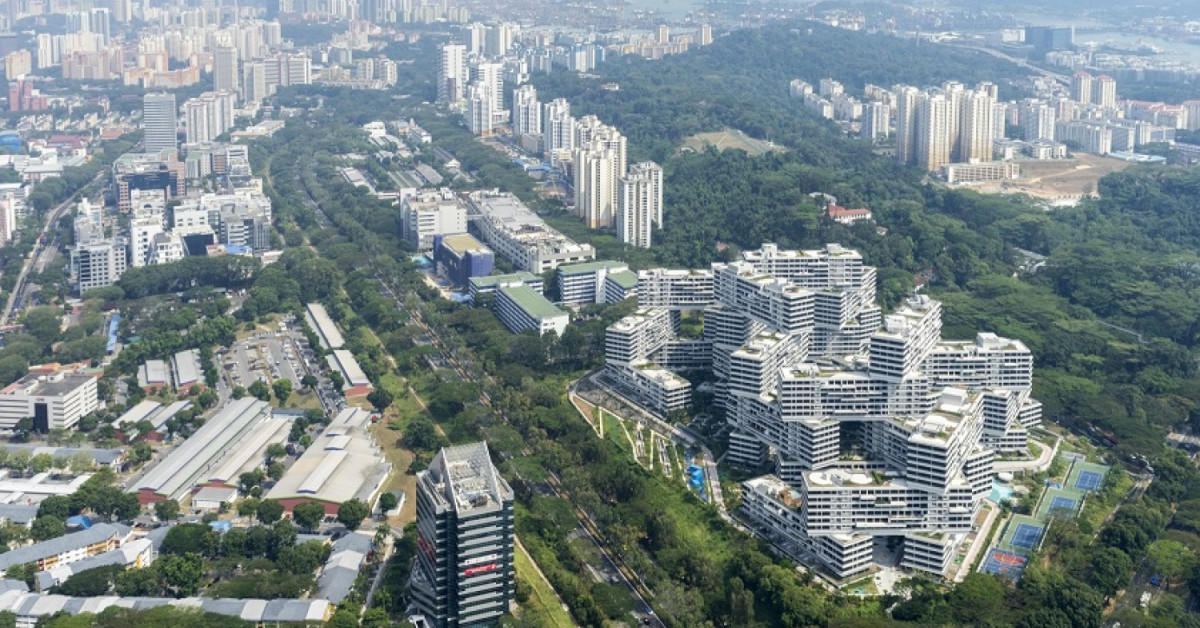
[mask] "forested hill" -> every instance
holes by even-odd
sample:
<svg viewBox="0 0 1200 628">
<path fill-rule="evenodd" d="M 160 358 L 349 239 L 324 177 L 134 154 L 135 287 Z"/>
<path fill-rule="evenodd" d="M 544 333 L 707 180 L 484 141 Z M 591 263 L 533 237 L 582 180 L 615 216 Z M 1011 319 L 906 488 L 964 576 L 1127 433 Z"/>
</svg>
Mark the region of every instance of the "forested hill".
<svg viewBox="0 0 1200 628">
<path fill-rule="evenodd" d="M 815 85 L 822 78 L 831 77 L 840 81 L 855 95 L 868 83 L 889 87 L 900 82 L 924 87 L 952 79 L 968 85 L 990 80 L 1000 85 L 1002 97 L 1014 95 L 1013 84 L 1029 75 L 1025 69 L 989 55 L 884 35 L 859 33 L 808 22 L 784 22 L 757 29 L 737 30 L 700 49 L 654 61 L 630 55 L 601 65 L 594 73 L 604 80 L 588 80 L 566 72 L 534 77 L 536 85 L 548 95 L 567 97 L 579 113 L 596 113 L 622 130 L 632 141 L 632 156 L 664 160 L 685 136 L 726 126 L 738 128 L 753 136 L 804 149 L 806 139 L 821 138 L 821 150 L 830 151 L 829 137 L 837 132 L 833 124 L 810 116 L 790 115 L 802 105 L 788 97 L 788 82 L 798 77 Z M 815 150 L 805 155 L 811 162 L 832 166 L 860 163 L 868 149 L 860 143 L 838 142 L 836 154 Z M 612 80 L 620 85 L 620 91 L 607 91 L 600 86 Z"/>
<path fill-rule="evenodd" d="M 596 244 L 601 256 L 626 258 L 638 266 L 701 267 L 767 241 L 806 249 L 834 241 L 858 249 L 879 271 L 879 299 L 890 309 L 913 287 L 915 275 L 932 276 L 931 291 L 946 303 L 946 332 L 962 336 L 984 328 L 1027 341 L 1038 361 L 1037 394 L 1045 403 L 1047 416 L 1112 441 L 1124 453 L 1158 454 L 1167 427 L 1200 426 L 1200 382 L 1194 357 L 1200 346 L 1200 276 L 1194 253 L 1200 242 L 1199 172 L 1140 167 L 1105 179 L 1099 187 L 1104 199 L 1049 213 L 1023 199 L 990 196 L 923 182 L 924 173 L 879 156 L 787 96 L 787 81 L 797 76 L 812 81 L 831 75 L 852 86 L 863 82 L 928 84 L 951 78 L 967 83 L 1022 75 L 1015 66 L 952 49 L 801 23 L 732 33 L 708 47 L 659 61 L 622 58 L 600 66 L 591 77 L 565 73 L 536 78 L 542 100 L 566 96 L 578 114 L 594 113 L 629 135 L 631 159 L 653 157 L 665 165 L 664 222 L 650 251 L 625 249 L 609 234 L 585 233 L 572 218 L 557 222 Z M 728 126 L 771 139 L 789 150 L 751 158 L 741 151 L 678 153 L 683 137 Z M 865 224 L 849 228 L 821 219 L 809 193 L 835 194 L 843 206 L 870 208 L 886 235 Z M 1044 271 L 1015 280 L 1014 246 L 1049 256 Z M 621 84 L 618 92 L 600 88 L 608 80 Z"/>
</svg>

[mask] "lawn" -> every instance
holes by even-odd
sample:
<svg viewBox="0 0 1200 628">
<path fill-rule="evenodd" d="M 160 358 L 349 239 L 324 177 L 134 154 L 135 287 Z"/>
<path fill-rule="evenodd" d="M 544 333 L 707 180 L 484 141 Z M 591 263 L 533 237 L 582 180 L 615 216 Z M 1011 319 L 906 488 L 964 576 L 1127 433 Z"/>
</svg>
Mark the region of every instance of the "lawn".
<svg viewBox="0 0 1200 628">
<path fill-rule="evenodd" d="M 517 578 L 529 584 L 532 591 L 528 601 L 521 607 L 520 612 L 523 617 L 538 618 L 541 625 L 553 628 L 573 628 L 577 626 L 563 606 L 552 587 L 535 568 L 533 561 L 521 544 L 516 543 L 514 558 Z"/>
</svg>

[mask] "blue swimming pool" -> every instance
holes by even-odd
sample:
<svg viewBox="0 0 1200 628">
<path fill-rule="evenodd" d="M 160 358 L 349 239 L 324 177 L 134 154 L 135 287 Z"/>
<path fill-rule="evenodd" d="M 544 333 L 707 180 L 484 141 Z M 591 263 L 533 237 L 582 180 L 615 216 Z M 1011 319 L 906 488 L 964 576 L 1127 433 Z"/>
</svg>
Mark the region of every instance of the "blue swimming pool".
<svg viewBox="0 0 1200 628">
<path fill-rule="evenodd" d="M 997 480 L 993 479 L 991 492 L 989 496 L 990 501 L 999 504 L 1013 495 L 1014 491 L 1012 487 L 1002 483 Z"/>
</svg>

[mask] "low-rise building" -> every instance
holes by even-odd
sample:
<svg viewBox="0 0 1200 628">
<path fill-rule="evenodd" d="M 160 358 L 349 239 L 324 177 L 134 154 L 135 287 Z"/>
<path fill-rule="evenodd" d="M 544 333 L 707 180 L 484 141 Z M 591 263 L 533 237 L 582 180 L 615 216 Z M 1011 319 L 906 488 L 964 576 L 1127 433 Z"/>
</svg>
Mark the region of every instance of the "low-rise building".
<svg viewBox="0 0 1200 628">
<path fill-rule="evenodd" d="M 130 539 L 131 528 L 118 524 L 98 523 L 88 528 L 27 546 L 14 549 L 0 555 L 0 570 L 5 571 L 14 566 L 23 565 L 31 566 L 41 571 L 76 562 L 92 556 L 111 551 Z"/>
<path fill-rule="evenodd" d="M 22 419 L 32 418 L 34 430 L 44 433 L 54 429 L 72 429 L 82 417 L 98 409 L 100 405 L 97 390 L 97 380 L 95 376 L 61 372 L 45 374 L 31 372 L 0 391 L 0 430 L 12 431 Z"/>
<path fill-rule="evenodd" d="M 1014 162 L 1000 161 L 992 162 L 947 164 L 941 166 L 941 176 L 949 183 L 966 183 L 1009 180 L 1018 178 L 1020 174 L 1020 165 Z"/>
<path fill-rule="evenodd" d="M 150 565 L 156 556 L 156 552 L 152 540 L 141 538 L 124 543 L 112 550 L 39 571 L 34 575 L 34 588 L 39 591 L 46 591 L 64 582 L 72 576 L 81 572 L 107 566 L 118 565 L 128 568 L 141 568 Z"/>
<path fill-rule="evenodd" d="M 374 504 L 391 474 L 392 467 L 370 433 L 371 413 L 360 408 L 348 407 L 340 412 L 271 489 L 266 494 L 266 498 L 279 500 L 289 514 L 300 503 L 311 501 L 322 503 L 328 516 L 336 515 L 342 503 L 357 498 L 370 506 Z"/>
<path fill-rule="evenodd" d="M 493 309 L 500 320 L 511 332 L 520 333 L 526 330 L 533 330 L 542 335 L 551 331 L 561 336 L 569 323 L 569 314 L 555 306 L 542 295 L 525 285 L 500 287 L 496 292 Z"/>
<path fill-rule="evenodd" d="M 185 394 L 194 386 L 200 384 L 204 378 L 203 368 L 200 363 L 199 350 L 194 349 L 179 352 L 173 355 L 171 362 L 174 385 L 178 393 Z"/>
<path fill-rule="evenodd" d="M 319 303 L 308 303 L 306 307 L 306 320 L 316 333 L 323 348 L 331 350 L 341 349 L 345 343 L 343 336 L 335 323 L 329 316 L 325 307 Z"/>
<path fill-rule="evenodd" d="M 345 383 L 343 388 L 347 396 L 366 394 L 372 388 L 372 384 L 350 350 L 343 349 L 333 350 L 326 358 L 329 366 L 341 374 Z"/>
<path fill-rule="evenodd" d="M 364 534 L 352 532 L 335 541 L 330 555 L 317 579 L 317 587 L 314 593 L 314 597 L 327 600 L 333 604 L 339 604 L 349 596 L 358 577 L 373 549 L 372 539 Z"/>
<path fill-rule="evenodd" d="M 456 286 L 466 286 L 471 277 L 489 276 L 494 267 L 494 255 L 492 251 L 469 234 L 462 233 L 453 235 L 438 235 L 434 237 L 434 261 L 440 273 L 451 280 Z"/>
<path fill-rule="evenodd" d="M 152 389 L 159 389 L 169 385 L 170 379 L 169 371 L 166 361 L 154 359 L 155 360 L 147 360 L 138 370 L 137 380 L 139 385 L 143 390 L 148 392 Z"/>
<path fill-rule="evenodd" d="M 609 274 L 630 272 L 628 266 L 624 263 L 612 261 L 596 261 L 559 266 L 557 270 L 557 280 L 560 302 L 570 305 L 581 305 L 597 303 L 607 303 L 608 294 L 606 281 Z M 614 290 L 614 297 L 625 292 L 620 290 Z"/>
<path fill-rule="evenodd" d="M 471 277 L 468 282 L 469 292 L 473 299 L 483 294 L 494 294 L 499 287 L 524 285 L 539 293 L 544 291 L 544 283 L 542 277 L 525 271 L 519 271 L 515 273 L 477 277 Z"/>
<path fill-rule="evenodd" d="M 204 473 L 218 466 L 257 425 L 271 416 L 269 405 L 252 397 L 231 401 L 220 411 L 208 420 L 189 438 L 173 450 L 129 488 L 130 492 L 137 493 L 142 504 L 148 504 L 168 499 L 179 499 L 205 480 Z"/>
</svg>

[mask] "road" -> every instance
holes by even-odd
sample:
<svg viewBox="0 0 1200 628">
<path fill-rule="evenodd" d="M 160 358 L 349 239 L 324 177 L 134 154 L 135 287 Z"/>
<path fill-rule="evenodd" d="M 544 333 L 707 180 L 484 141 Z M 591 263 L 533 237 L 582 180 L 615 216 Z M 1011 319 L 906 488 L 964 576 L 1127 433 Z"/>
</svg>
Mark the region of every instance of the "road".
<svg viewBox="0 0 1200 628">
<path fill-rule="evenodd" d="M 943 42 L 944 45 L 955 47 L 963 49 L 982 52 L 1008 61 L 1048 78 L 1051 78 L 1064 84 L 1069 84 L 1070 79 L 1067 75 L 1054 72 L 1031 64 L 1027 60 L 1012 56 L 994 49 L 982 46 L 963 43 Z"/>
<path fill-rule="evenodd" d="M 68 198 L 50 210 L 43 224 L 38 242 L 23 266 L 13 290 L 9 296 L 3 311 L 0 315 L 0 325 L 7 325 L 14 313 L 14 306 L 24 301 L 29 271 L 36 266 L 40 269 L 44 267 L 46 260 L 41 259 L 48 251 L 53 252 L 56 247 L 56 243 L 44 244 L 41 241 L 62 216 L 68 207 L 72 207 L 82 193 L 92 185 L 101 180 L 107 171 L 101 170 L 89 183 L 83 186 Z"/>
<path fill-rule="evenodd" d="M 1038 458 L 1034 460 L 1018 461 L 998 461 L 994 463 L 994 471 L 999 472 L 1033 471 L 1038 472 L 1047 470 L 1057 454 L 1063 439 L 1060 435 L 1056 440 L 1052 448 L 1043 447 L 1041 453 Z"/>
</svg>

